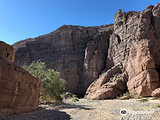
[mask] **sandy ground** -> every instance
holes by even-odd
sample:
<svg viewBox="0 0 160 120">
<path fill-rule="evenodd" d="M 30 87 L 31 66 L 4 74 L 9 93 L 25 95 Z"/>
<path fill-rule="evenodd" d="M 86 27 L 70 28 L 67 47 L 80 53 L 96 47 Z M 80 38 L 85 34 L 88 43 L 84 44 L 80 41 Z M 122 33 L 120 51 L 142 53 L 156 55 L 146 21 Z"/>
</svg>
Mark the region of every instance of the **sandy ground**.
<svg viewBox="0 0 160 120">
<path fill-rule="evenodd" d="M 70 98 L 69 100 L 65 100 L 63 104 L 57 105 L 52 104 L 50 105 L 39 105 L 39 107 L 37 111 L 30 112 L 28 113 L 24 113 L 19 115 L 15 115 L 7 116 L 0 117 L 0 119 L 5 120 L 71 120 L 119 120 L 160 120 L 160 107 L 154 107 L 158 104 L 160 104 L 160 100 L 151 100 L 144 102 L 140 102 L 140 100 L 139 99 L 119 100 L 107 100 L 95 101 L 91 100 L 81 99 L 77 102 L 73 102 Z M 127 110 L 122 112 L 125 113 L 121 115 L 120 112 L 123 109 Z"/>
</svg>

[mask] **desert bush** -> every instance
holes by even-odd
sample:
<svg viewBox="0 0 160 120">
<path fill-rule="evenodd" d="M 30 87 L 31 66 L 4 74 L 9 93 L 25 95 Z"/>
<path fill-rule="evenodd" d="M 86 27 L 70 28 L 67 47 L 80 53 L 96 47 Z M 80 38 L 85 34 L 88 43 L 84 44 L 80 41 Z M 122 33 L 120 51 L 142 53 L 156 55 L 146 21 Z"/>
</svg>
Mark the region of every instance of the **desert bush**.
<svg viewBox="0 0 160 120">
<path fill-rule="evenodd" d="M 90 98 L 87 98 L 87 95 L 85 95 L 84 98 L 85 99 L 88 101 L 90 101 Z"/>
<path fill-rule="evenodd" d="M 160 108 L 160 104 L 158 104 L 151 107 L 155 108 L 158 107 Z"/>
<path fill-rule="evenodd" d="M 78 95 L 72 95 L 73 102 L 75 102 L 79 101 L 78 97 L 76 96 Z"/>
<path fill-rule="evenodd" d="M 86 96 L 85 94 L 84 99 L 87 99 L 87 95 Z"/>
<path fill-rule="evenodd" d="M 139 101 L 141 102 L 147 102 L 148 100 L 148 98 L 144 98 Z"/>
<path fill-rule="evenodd" d="M 120 94 L 120 95 L 115 98 L 117 99 L 121 99 L 119 98 L 123 97 L 123 94 Z"/>
<path fill-rule="evenodd" d="M 40 98 L 44 101 L 50 102 L 52 100 L 57 100 L 61 101 L 62 99 L 61 95 L 64 90 L 65 90 L 66 86 L 66 81 L 60 78 L 60 73 L 55 71 L 52 69 L 48 69 L 47 70 L 46 65 L 45 63 L 40 61 L 39 59 L 37 62 L 33 61 L 29 66 L 23 66 L 22 68 L 26 69 L 29 73 L 36 77 L 37 77 L 42 81 L 43 87 L 43 88 L 40 94 Z"/>
</svg>

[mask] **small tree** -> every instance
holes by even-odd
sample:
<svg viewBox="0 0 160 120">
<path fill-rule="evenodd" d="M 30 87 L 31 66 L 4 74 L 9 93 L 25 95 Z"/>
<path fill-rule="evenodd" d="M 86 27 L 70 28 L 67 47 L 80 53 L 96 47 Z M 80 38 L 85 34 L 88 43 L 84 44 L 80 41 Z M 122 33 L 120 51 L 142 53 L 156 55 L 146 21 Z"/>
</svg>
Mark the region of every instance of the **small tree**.
<svg viewBox="0 0 160 120">
<path fill-rule="evenodd" d="M 46 65 L 45 63 L 40 61 L 39 59 L 37 62 L 33 61 L 30 65 L 31 66 L 23 66 L 21 67 L 25 69 L 34 76 L 39 78 L 42 82 L 43 84 L 43 88 L 40 94 L 40 95 L 43 101 L 44 100 L 49 101 L 50 99 L 55 100 L 60 100 L 60 101 L 62 100 L 61 95 L 61 93 L 65 90 L 66 86 L 66 81 L 60 78 L 60 73 L 55 71 L 52 69 L 46 69 Z"/>
</svg>

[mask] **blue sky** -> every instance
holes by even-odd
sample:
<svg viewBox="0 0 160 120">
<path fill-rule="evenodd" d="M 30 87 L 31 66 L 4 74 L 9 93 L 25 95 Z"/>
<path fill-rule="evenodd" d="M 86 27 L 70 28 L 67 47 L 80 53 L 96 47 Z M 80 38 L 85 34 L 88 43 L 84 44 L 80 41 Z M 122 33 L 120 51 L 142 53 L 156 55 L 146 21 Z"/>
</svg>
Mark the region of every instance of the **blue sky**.
<svg viewBox="0 0 160 120">
<path fill-rule="evenodd" d="M 18 41 L 23 40 L 27 38 L 32 38 L 45 34 L 49 33 L 55 30 L 61 26 L 65 24 L 66 25 L 71 25 L 92 26 L 97 26 L 105 24 L 109 24 L 114 22 L 114 15 L 118 9 L 122 9 L 122 11 L 141 11 L 145 9 L 147 5 L 155 5 L 156 3 L 160 3 L 160 1 L 158 0 L 0 0 L 0 40 L 5 42 L 9 44 L 12 44 Z"/>
</svg>

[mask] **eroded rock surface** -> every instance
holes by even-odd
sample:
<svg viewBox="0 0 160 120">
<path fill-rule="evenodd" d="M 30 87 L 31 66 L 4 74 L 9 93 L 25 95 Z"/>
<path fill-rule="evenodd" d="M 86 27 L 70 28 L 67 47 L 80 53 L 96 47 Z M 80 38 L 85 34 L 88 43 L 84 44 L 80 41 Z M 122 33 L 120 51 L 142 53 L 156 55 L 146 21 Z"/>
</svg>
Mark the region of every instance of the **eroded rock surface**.
<svg viewBox="0 0 160 120">
<path fill-rule="evenodd" d="M 153 96 L 151 97 L 157 98 L 155 99 L 160 98 L 160 88 L 158 88 L 154 90 L 151 95 Z"/>
<path fill-rule="evenodd" d="M 118 65 L 117 65 L 113 67 L 99 77 L 100 78 L 96 80 L 91 84 L 89 88 L 88 88 L 86 93 L 88 98 L 95 100 L 101 100 L 109 98 L 114 98 L 121 94 L 125 92 L 127 88 L 126 84 L 127 82 L 127 75 L 124 73 L 122 73 L 122 65 L 120 64 Z"/>
<path fill-rule="evenodd" d="M 46 35 L 40 36 L 36 38 L 32 39 L 27 39 L 16 43 L 12 46 L 15 48 L 15 61 L 14 63 L 19 66 L 28 65 L 33 61 L 36 60 L 41 59 L 41 61 L 46 63 L 48 67 L 56 70 L 60 72 L 61 73 L 61 77 L 67 81 L 67 91 L 71 92 L 72 93 L 80 95 L 84 95 L 85 91 L 86 88 L 97 78 L 105 63 L 105 57 L 108 51 L 104 48 L 108 45 L 108 40 L 109 36 L 112 31 L 113 27 L 113 25 L 106 25 L 94 27 L 70 26 L 64 25 L 55 31 Z M 87 64 L 84 68 L 84 56 L 86 56 L 85 59 L 85 63 Z M 91 74 L 96 73 L 96 78 L 95 76 Z M 101 63 L 97 62 L 101 59 Z M 90 66 L 93 64 L 94 68 Z M 101 64 L 100 68 L 99 64 Z M 86 67 L 89 66 L 89 68 Z"/>
<path fill-rule="evenodd" d="M 13 63 L 14 62 L 15 52 L 13 47 L 9 45 L 2 41 L 0 41 L 0 57 L 1 57 L 5 59 L 9 62 Z"/>
<path fill-rule="evenodd" d="M 47 64 L 49 68 L 52 68 L 60 72 L 62 77 L 67 80 L 67 91 L 80 95 L 82 95 L 86 92 L 89 98 L 94 99 L 104 99 L 115 98 L 119 95 L 127 91 L 134 97 L 143 96 L 151 96 L 151 94 L 155 89 L 159 87 L 160 59 L 160 4 L 156 4 L 155 6 L 150 5 L 143 11 L 139 12 L 131 11 L 126 13 L 120 10 L 115 14 L 114 19 L 115 17 L 114 25 L 103 25 L 99 27 L 64 26 L 49 34 L 32 39 L 28 39 L 23 41 L 18 42 L 13 45 L 15 49 L 16 54 L 15 59 L 15 64 L 20 66 L 24 65 L 28 65 L 34 60 L 40 59 Z"/>
<path fill-rule="evenodd" d="M 14 59 L 14 49 L 13 47 L 9 45 L 4 43 L 5 42 L 0 42 L 0 86 L 0 115 L 12 114 L 19 113 L 27 112 L 35 110 L 38 108 L 39 99 L 39 95 L 41 88 L 42 90 L 42 85 L 41 81 L 37 78 L 33 77 L 33 76 L 23 69 L 11 63 Z"/>
<path fill-rule="evenodd" d="M 109 37 L 111 34 L 113 30 L 113 28 L 111 25 L 104 30 L 102 29 L 100 33 L 97 34 L 93 37 L 91 42 L 88 42 L 85 50 L 84 65 L 83 71 L 83 75 L 82 79 L 84 80 L 84 85 L 85 89 L 88 88 L 91 83 L 95 80 L 99 78 L 99 76 L 104 69 L 105 69 L 106 59 L 108 53 L 109 41 Z"/>
<path fill-rule="evenodd" d="M 160 33 L 157 31 L 160 31 L 159 22 L 160 4 L 154 6 L 150 5 L 142 12 L 137 12 L 131 11 L 126 13 L 119 10 L 115 15 L 114 29 L 113 33 L 110 38 L 107 58 L 106 63 L 106 72 L 101 75 L 98 79 L 93 82 L 87 90 L 86 94 L 87 94 L 89 98 L 94 99 L 100 99 L 115 98 L 119 95 L 123 93 L 127 87 L 132 97 L 145 96 L 151 96 L 151 94 L 159 85 L 159 74 L 158 74 L 160 66 L 160 41 L 159 37 L 158 37 Z M 119 64 L 121 62 L 122 66 L 121 72 L 111 72 L 111 76 L 109 81 L 105 79 L 105 75 Z M 117 84 L 111 84 L 113 80 L 115 83 L 119 81 L 118 85 L 122 87 L 121 89 L 117 88 Z M 117 74 L 122 75 L 117 80 Z M 125 81 L 123 78 L 124 74 L 125 76 Z M 106 82 L 100 82 L 104 80 Z"/>
<path fill-rule="evenodd" d="M 133 62 L 132 67 L 135 69 L 131 69 L 131 66 L 128 66 L 127 71 L 128 69 L 128 75 L 129 77 L 127 85 L 130 92 L 132 96 L 136 97 L 141 96 L 151 96 L 152 91 L 154 91 L 158 86 L 159 88 L 159 75 L 156 69 L 155 68 L 155 63 L 153 57 L 152 57 L 150 52 L 149 47 L 148 45 L 144 45 L 137 49 L 137 54 L 135 59 L 133 58 L 131 58 L 128 60 L 132 59 L 132 60 L 134 59 L 134 64 Z"/>
</svg>

